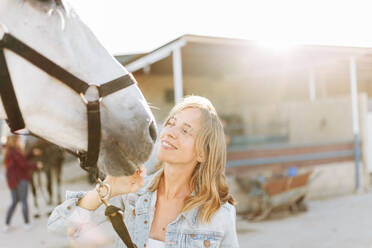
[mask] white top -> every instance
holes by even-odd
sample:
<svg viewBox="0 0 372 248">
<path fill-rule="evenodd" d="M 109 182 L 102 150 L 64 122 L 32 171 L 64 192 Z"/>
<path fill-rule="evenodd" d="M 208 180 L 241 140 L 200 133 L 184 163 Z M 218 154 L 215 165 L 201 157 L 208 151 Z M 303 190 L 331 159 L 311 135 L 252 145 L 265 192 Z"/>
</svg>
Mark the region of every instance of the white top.
<svg viewBox="0 0 372 248">
<path fill-rule="evenodd" d="M 164 242 L 157 240 L 149 238 L 146 245 L 146 248 L 165 248 L 165 242 Z"/>
</svg>

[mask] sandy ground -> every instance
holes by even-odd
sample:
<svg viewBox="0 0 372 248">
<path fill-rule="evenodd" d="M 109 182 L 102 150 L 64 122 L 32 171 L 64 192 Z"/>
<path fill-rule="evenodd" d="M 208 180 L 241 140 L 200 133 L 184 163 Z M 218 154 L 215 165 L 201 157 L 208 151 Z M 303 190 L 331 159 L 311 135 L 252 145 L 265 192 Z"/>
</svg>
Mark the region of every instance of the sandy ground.
<svg viewBox="0 0 372 248">
<path fill-rule="evenodd" d="M 237 222 L 238 236 L 241 247 L 275 248 L 372 248 L 372 192 L 319 201 L 308 202 L 308 212 L 292 215 L 285 214 L 279 218 L 278 216 L 262 222 L 256 223 L 249 222 L 238 216 Z M 48 209 L 41 197 L 40 200 L 44 209 L 40 219 L 32 219 L 33 227 L 28 231 L 24 229 L 20 205 L 16 210 L 12 222 L 12 228 L 6 233 L 0 232 L 0 248 L 17 247 L 53 247 L 58 248 L 71 247 L 71 243 L 64 237 L 48 233 L 46 229 L 47 219 L 46 214 Z M 69 163 L 64 168 L 63 190 L 82 190 L 92 188 L 85 180 L 84 174 L 76 163 Z M 10 196 L 2 171 L 0 171 L 0 195 L 1 199 L 0 208 L 0 218 L 4 223 L 6 210 L 10 202 Z M 103 232 L 107 234 L 109 243 L 112 239 L 111 228 L 108 224 L 103 226 Z M 28 197 L 31 216 L 35 211 L 32 203 L 32 197 Z M 104 247 L 110 247 L 110 243 Z"/>
<path fill-rule="evenodd" d="M 299 248 L 372 248 L 372 192 L 362 194 L 347 196 L 328 200 L 308 202 L 308 211 L 294 216 L 288 216 L 285 218 L 273 219 L 257 223 L 252 223 L 241 220 L 238 221 L 239 240 L 242 247 L 277 248 Z"/>
</svg>

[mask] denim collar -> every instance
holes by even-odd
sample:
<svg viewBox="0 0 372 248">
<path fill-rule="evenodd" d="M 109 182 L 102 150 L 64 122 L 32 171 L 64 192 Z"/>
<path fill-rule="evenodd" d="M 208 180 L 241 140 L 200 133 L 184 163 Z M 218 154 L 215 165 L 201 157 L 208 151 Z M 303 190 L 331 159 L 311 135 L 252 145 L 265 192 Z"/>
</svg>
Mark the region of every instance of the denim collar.
<svg viewBox="0 0 372 248">
<path fill-rule="evenodd" d="M 192 209 L 188 211 L 182 212 L 181 214 L 185 219 L 188 224 L 193 228 L 197 226 L 198 222 L 198 213 L 199 207 Z"/>
</svg>

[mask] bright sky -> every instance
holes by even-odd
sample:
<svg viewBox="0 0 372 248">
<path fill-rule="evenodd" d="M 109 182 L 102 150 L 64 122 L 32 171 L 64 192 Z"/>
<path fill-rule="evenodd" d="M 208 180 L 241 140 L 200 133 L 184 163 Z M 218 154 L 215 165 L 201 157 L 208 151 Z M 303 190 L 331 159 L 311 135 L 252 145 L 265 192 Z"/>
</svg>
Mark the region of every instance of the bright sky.
<svg viewBox="0 0 372 248">
<path fill-rule="evenodd" d="M 372 1 L 352 0 L 348 1 L 338 0 L 292 0 L 258 0 L 254 1 L 246 0 L 239 1 L 235 0 L 147 0 L 70 0 L 76 11 L 97 36 L 109 51 L 115 55 L 150 51 L 183 34 L 192 34 L 239 38 L 264 41 L 279 45 L 298 43 L 355 46 L 372 47 Z"/>
</svg>

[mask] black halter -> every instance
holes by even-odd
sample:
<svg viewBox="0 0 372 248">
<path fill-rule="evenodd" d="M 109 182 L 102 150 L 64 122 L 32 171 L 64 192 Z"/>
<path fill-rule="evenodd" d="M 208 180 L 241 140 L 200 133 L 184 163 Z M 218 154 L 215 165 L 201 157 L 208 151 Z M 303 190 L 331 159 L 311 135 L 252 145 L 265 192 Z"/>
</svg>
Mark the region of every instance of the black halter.
<svg viewBox="0 0 372 248">
<path fill-rule="evenodd" d="M 89 84 L 80 79 L 53 62 L 10 34 L 6 32 L 0 42 L 0 96 L 7 115 L 7 121 L 12 133 L 18 133 L 26 128 L 10 76 L 7 66 L 4 53 L 4 48 L 11 50 L 48 74 L 68 86 L 81 96 L 87 107 L 88 133 L 88 147 L 87 151 L 68 151 L 79 157 L 81 167 L 97 177 L 98 175 L 97 162 L 100 148 L 101 132 L 100 105 L 102 98 L 110 94 L 125 88 L 136 83 L 132 75 L 128 74 L 98 86 Z M 99 94 L 99 98 L 89 102 L 85 97 L 85 93 L 89 87 L 96 87 Z M 28 133 L 40 138 L 39 136 L 29 131 Z"/>
</svg>

